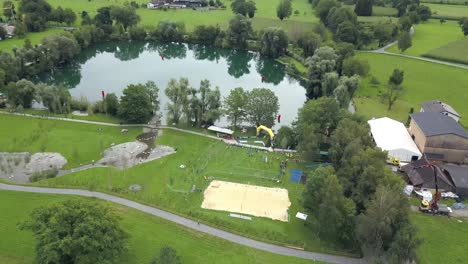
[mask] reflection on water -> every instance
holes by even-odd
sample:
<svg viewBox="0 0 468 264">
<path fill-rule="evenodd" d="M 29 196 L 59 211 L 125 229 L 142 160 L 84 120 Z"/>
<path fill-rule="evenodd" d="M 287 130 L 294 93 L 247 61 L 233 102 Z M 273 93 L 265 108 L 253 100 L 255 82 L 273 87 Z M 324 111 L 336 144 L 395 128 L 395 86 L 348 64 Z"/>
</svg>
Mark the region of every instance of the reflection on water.
<svg viewBox="0 0 468 264">
<path fill-rule="evenodd" d="M 294 120 L 298 109 L 306 100 L 305 91 L 299 82 L 287 76 L 284 66 L 271 59 L 261 58 L 258 54 L 246 51 L 223 49 L 197 45 L 179 44 L 166 44 L 139 42 L 118 42 L 101 44 L 82 52 L 76 62 L 50 73 L 39 77 L 42 81 L 53 84 L 61 84 L 71 89 L 72 95 L 76 97 L 85 96 L 91 101 L 101 100 L 100 91 L 113 92 L 120 96 L 127 85 L 133 83 L 143 83 L 151 79 L 160 87 L 161 110 L 166 109 L 167 99 L 164 93 L 164 89 L 171 78 L 187 77 L 193 87 L 198 87 L 202 79 L 209 79 L 213 86 L 219 86 L 223 97 L 227 96 L 230 90 L 236 87 L 242 87 L 247 90 L 262 87 L 272 89 L 279 98 L 280 106 L 280 112 L 284 123 L 289 124 Z M 263 83 L 261 76 L 265 78 Z"/>
</svg>

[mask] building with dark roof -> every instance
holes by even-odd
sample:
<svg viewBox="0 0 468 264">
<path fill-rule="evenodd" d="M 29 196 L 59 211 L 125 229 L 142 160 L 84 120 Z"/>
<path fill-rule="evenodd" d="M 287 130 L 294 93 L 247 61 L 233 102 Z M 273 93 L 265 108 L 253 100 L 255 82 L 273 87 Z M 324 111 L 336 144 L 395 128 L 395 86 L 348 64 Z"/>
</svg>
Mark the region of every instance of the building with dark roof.
<svg viewBox="0 0 468 264">
<path fill-rule="evenodd" d="M 449 105 L 437 100 L 432 100 L 421 104 L 421 108 L 420 112 L 429 112 L 442 114 L 453 118 L 457 123 L 461 117 L 461 116 L 454 108 Z"/>
<path fill-rule="evenodd" d="M 443 170 L 451 179 L 455 186 L 455 190 L 454 192 L 460 196 L 467 197 L 468 197 L 468 166 L 464 166 L 452 164 L 443 164 L 445 165 L 441 166 Z"/>
<path fill-rule="evenodd" d="M 468 133 L 451 117 L 439 113 L 431 112 L 420 112 L 418 113 L 411 114 L 411 119 L 409 131 L 420 151 L 432 160 L 437 160 L 454 163 L 468 163 Z"/>
<path fill-rule="evenodd" d="M 422 158 L 422 159 L 415 161 L 401 167 L 401 171 L 402 171 L 406 174 L 408 183 L 418 188 L 435 189 L 435 183 L 434 172 L 431 167 L 423 167 L 428 164 L 426 159 Z M 455 185 L 450 178 L 443 171 L 439 169 L 435 169 L 437 180 L 437 184 L 440 191 L 450 191 L 454 192 L 456 188 Z"/>
</svg>

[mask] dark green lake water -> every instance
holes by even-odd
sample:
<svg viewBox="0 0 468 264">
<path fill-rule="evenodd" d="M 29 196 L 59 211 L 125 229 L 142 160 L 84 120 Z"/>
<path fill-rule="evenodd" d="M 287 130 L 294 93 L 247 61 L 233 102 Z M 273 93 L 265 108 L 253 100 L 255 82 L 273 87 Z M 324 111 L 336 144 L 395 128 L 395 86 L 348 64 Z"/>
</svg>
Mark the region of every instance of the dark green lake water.
<svg viewBox="0 0 468 264">
<path fill-rule="evenodd" d="M 298 81 L 288 76 L 285 72 L 284 66 L 271 59 L 261 58 L 257 53 L 185 44 L 159 44 L 140 42 L 122 42 L 118 43 L 106 43 L 84 51 L 76 62 L 40 78 L 47 83 L 62 84 L 71 89 L 72 96 L 76 97 L 85 96 L 91 101 L 101 100 L 101 89 L 108 93 L 113 92 L 120 96 L 123 90 L 128 84 L 137 83 L 144 83 L 149 80 L 154 81 L 160 89 L 161 109 L 164 117 L 168 101 L 163 91 L 171 78 L 178 79 L 182 77 L 188 78 L 192 87 L 199 87 L 200 81 L 204 79 L 209 79 L 213 87 L 218 86 L 223 97 L 227 96 L 230 90 L 237 87 L 242 87 L 246 90 L 263 87 L 270 89 L 278 96 L 280 104 L 280 113 L 282 117 L 282 123 L 289 124 L 295 119 L 298 110 L 306 100 L 305 90 Z M 163 53 L 166 59 L 160 58 Z M 265 81 L 260 80 L 263 74 Z M 221 126 L 226 123 L 222 119 Z"/>
</svg>

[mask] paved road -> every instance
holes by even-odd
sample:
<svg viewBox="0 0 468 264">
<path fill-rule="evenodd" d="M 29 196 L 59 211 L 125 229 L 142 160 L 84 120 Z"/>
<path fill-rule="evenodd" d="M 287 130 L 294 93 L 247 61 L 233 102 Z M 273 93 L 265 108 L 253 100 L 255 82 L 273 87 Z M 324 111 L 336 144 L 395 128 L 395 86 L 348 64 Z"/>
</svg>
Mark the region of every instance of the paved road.
<svg viewBox="0 0 468 264">
<path fill-rule="evenodd" d="M 277 254 L 287 256 L 291 256 L 306 259 L 320 261 L 329 263 L 348 264 L 360 264 L 366 263 L 363 259 L 359 259 L 348 257 L 331 255 L 298 250 L 257 241 L 205 225 L 177 215 L 132 201 L 118 197 L 102 193 L 75 189 L 64 189 L 46 188 L 11 185 L 0 183 L 0 190 L 4 190 L 25 192 L 70 195 L 90 197 L 94 197 L 129 207 L 164 219 L 192 229 L 201 232 L 205 233 L 242 245 L 252 248 Z"/>
</svg>

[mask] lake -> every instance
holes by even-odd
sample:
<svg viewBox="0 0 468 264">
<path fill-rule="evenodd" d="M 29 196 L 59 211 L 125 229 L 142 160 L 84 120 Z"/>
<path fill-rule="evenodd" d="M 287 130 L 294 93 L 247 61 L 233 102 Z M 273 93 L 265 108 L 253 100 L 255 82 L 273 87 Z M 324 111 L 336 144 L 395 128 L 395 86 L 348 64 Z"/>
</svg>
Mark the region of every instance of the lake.
<svg viewBox="0 0 468 264">
<path fill-rule="evenodd" d="M 83 51 L 75 62 L 45 75 L 39 79 L 50 84 L 61 84 L 69 88 L 72 96 L 78 98 L 82 96 L 93 102 L 101 99 L 101 91 L 122 95 L 122 91 L 128 84 L 143 83 L 149 80 L 154 81 L 160 89 L 160 98 L 163 121 L 168 100 L 164 93 L 165 88 L 170 79 L 188 78 L 191 86 L 198 88 L 201 80 L 208 79 L 213 87 L 219 86 L 223 98 L 228 95 L 230 90 L 237 87 L 242 87 L 246 90 L 260 87 L 271 89 L 278 96 L 283 124 L 290 124 L 296 118 L 298 110 L 306 100 L 304 87 L 296 80 L 286 74 L 284 66 L 272 59 L 263 58 L 257 53 L 245 51 L 224 49 L 197 45 L 181 44 L 161 44 L 142 42 L 120 42 L 101 44 Z M 226 120 L 222 119 L 218 125 L 226 125 Z M 164 61 L 160 55 L 164 53 Z M 262 82 L 262 74 L 266 80 Z"/>
</svg>

